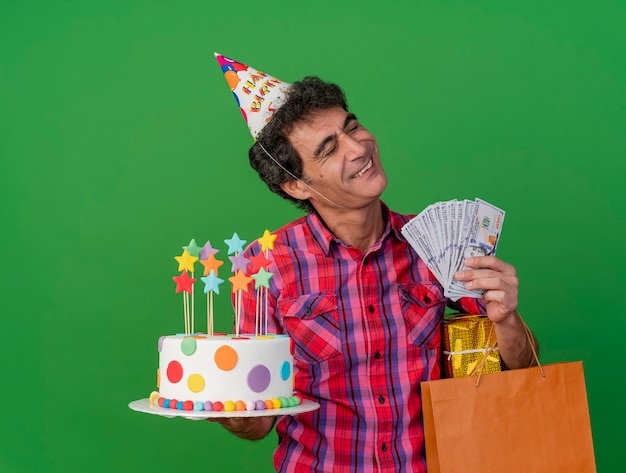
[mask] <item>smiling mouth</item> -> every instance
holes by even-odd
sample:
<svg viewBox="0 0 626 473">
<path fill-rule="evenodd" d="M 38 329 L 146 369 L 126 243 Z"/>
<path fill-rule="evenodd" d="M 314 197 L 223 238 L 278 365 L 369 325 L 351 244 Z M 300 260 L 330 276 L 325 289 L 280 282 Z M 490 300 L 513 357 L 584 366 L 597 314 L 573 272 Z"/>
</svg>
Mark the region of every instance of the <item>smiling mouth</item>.
<svg viewBox="0 0 626 473">
<path fill-rule="evenodd" d="M 360 170 L 352 176 L 352 178 L 356 178 L 360 177 L 373 166 L 373 161 L 370 159 L 366 165 Z"/>
</svg>

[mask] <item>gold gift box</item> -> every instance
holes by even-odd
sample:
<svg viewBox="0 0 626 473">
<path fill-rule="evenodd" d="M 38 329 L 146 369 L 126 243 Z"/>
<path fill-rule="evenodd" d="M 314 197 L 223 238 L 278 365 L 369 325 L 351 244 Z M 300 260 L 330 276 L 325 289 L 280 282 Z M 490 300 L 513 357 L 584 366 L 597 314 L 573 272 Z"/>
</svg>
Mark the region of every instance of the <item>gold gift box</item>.
<svg viewBox="0 0 626 473">
<path fill-rule="evenodd" d="M 443 356 L 444 378 L 456 378 L 501 371 L 501 365 L 495 332 L 492 322 L 485 315 L 474 315 L 461 314 L 443 319 Z"/>
</svg>

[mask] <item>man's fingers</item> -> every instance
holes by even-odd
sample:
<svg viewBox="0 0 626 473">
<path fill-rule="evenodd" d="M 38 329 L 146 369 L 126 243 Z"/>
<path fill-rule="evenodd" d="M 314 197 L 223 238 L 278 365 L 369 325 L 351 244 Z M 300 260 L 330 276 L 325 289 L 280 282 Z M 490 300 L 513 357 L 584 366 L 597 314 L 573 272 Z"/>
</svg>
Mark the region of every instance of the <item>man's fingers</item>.
<svg viewBox="0 0 626 473">
<path fill-rule="evenodd" d="M 511 273 L 515 274 L 515 267 L 509 264 L 494 256 L 477 256 L 475 257 L 471 257 L 464 260 L 465 265 L 471 268 L 482 268 L 491 269 L 496 271 L 505 273 L 509 274 Z"/>
</svg>

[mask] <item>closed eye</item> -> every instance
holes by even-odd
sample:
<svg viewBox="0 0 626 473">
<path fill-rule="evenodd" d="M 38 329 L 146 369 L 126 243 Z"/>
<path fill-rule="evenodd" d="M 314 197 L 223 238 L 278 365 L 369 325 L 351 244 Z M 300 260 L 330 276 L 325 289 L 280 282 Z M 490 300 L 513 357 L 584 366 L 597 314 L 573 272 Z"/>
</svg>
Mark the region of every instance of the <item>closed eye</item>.
<svg viewBox="0 0 626 473">
<path fill-rule="evenodd" d="M 354 114 L 349 114 L 344 123 L 344 132 L 349 133 L 351 133 L 359 129 L 361 125 L 357 118 Z"/>
<path fill-rule="evenodd" d="M 348 117 L 349 119 L 350 120 L 346 122 L 344 129 L 345 133 L 352 133 L 358 130 L 361 126 L 357 118 L 353 115 L 352 115 Z"/>
<path fill-rule="evenodd" d="M 328 136 L 318 147 L 314 153 L 314 157 L 317 159 L 322 159 L 330 157 L 333 154 L 337 147 L 337 135 Z M 345 134 L 351 134 L 359 130 L 361 126 L 355 114 L 349 113 L 344 120 L 343 129 Z"/>
</svg>

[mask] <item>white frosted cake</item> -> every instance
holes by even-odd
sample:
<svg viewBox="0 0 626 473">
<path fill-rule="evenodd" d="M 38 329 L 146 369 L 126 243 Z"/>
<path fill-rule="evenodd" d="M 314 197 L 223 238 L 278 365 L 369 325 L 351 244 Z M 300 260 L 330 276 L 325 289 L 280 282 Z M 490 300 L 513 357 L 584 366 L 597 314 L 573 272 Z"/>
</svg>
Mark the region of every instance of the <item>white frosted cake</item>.
<svg viewBox="0 0 626 473">
<path fill-rule="evenodd" d="M 153 392 L 150 397 L 151 404 L 166 408 L 182 410 L 202 410 L 221 411 L 271 409 L 297 406 L 301 399 L 293 394 L 293 355 L 290 338 L 284 335 L 243 335 L 225 334 L 208 336 L 203 334 L 162 336 L 158 341 L 159 365 L 157 376 L 158 391 Z"/>
</svg>

